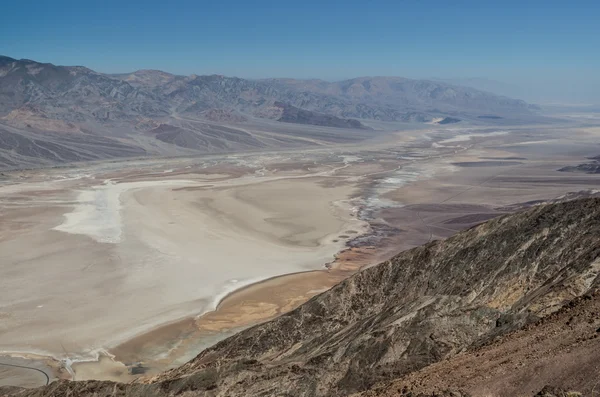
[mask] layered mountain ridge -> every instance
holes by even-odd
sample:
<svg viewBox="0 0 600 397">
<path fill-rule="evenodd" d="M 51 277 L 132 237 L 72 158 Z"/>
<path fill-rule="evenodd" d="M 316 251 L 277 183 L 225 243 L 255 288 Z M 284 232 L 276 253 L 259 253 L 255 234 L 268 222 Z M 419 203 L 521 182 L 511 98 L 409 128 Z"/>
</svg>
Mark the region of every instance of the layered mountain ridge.
<svg viewBox="0 0 600 397">
<path fill-rule="evenodd" d="M 5 391 L 10 396 L 36 396 L 51 395 L 92 396 L 344 396 L 369 391 L 369 395 L 451 395 L 455 396 L 482 395 L 483 386 L 490 385 L 487 396 L 533 395 L 547 385 L 557 388 L 578 387 L 580 392 L 589 393 L 598 379 L 575 375 L 596 373 L 591 363 L 600 363 L 600 198 L 589 198 L 536 206 L 520 213 L 496 218 L 442 241 L 435 241 L 401 253 L 385 262 L 362 271 L 285 315 L 243 331 L 205 350 L 187 364 L 152 378 L 128 385 L 105 382 L 57 382 L 41 389 Z M 534 368 L 523 368 L 519 363 L 530 362 L 543 353 L 547 362 Z M 587 353 L 585 358 L 575 355 L 564 361 L 551 360 L 570 350 Z M 479 368 L 495 362 L 496 366 L 486 374 Z M 511 356 L 503 358 L 501 351 L 512 352 L 516 362 L 511 366 Z M 454 386 L 467 387 L 466 391 L 448 393 Z M 574 375 L 570 378 L 555 376 L 562 370 Z M 490 361 L 492 350 L 500 357 Z M 538 390 L 521 390 L 525 384 Z M 479 384 L 468 383 L 478 375 Z M 508 378 L 516 380 L 506 383 L 499 382 Z"/>
<path fill-rule="evenodd" d="M 338 117 L 394 121 L 404 121 L 410 112 L 416 111 L 436 113 L 468 111 L 505 112 L 526 112 L 532 108 L 523 101 L 516 100 L 469 88 L 424 80 L 415 80 L 393 77 L 364 77 L 333 83 L 317 80 L 274 79 L 252 80 L 217 75 L 197 76 L 179 76 L 156 70 L 142 70 L 128 74 L 109 75 L 98 73 L 84 67 L 59 66 L 27 60 L 17 60 L 7 57 L 0 57 L 1 112 L 5 114 L 26 104 L 44 106 L 51 106 L 44 101 L 54 100 L 53 107 L 65 107 L 72 100 L 82 105 L 106 107 L 104 113 L 94 109 L 79 108 L 79 114 L 70 115 L 74 121 L 90 115 L 98 121 L 131 117 L 135 115 L 158 117 L 168 115 L 174 110 L 180 113 L 194 112 L 202 109 L 234 107 L 252 113 L 261 108 L 277 102 L 281 102 L 309 111 L 316 111 Z"/>
<path fill-rule="evenodd" d="M 74 135 L 70 138 L 84 145 L 89 136 L 95 136 L 127 146 L 122 152 L 108 156 L 165 155 L 319 145 L 335 142 L 352 142 L 373 136 L 371 122 L 428 122 L 450 116 L 460 121 L 463 117 L 476 119 L 481 115 L 530 115 L 534 107 L 524 102 L 465 87 L 455 86 L 439 82 L 391 77 L 364 77 L 337 82 L 327 82 L 319 80 L 271 79 L 253 80 L 218 75 L 196 76 L 179 76 L 156 70 L 143 70 L 126 74 L 102 74 L 82 66 L 62 66 L 0 56 L 0 167 L 40 165 L 97 158 L 69 144 L 63 144 L 64 133 Z M 184 129 L 185 139 L 161 141 L 146 133 L 162 124 Z M 241 136 L 250 129 L 255 139 L 249 148 L 246 143 L 240 145 L 236 138 L 215 132 L 215 125 L 233 127 Z M 69 156 L 45 155 L 53 145 L 61 146 L 60 152 L 70 152 Z M 14 146 L 10 134 L 19 134 L 22 144 Z M 293 129 L 282 127 L 283 123 L 298 125 Z M 15 147 L 25 148 L 19 153 L 10 153 Z"/>
</svg>

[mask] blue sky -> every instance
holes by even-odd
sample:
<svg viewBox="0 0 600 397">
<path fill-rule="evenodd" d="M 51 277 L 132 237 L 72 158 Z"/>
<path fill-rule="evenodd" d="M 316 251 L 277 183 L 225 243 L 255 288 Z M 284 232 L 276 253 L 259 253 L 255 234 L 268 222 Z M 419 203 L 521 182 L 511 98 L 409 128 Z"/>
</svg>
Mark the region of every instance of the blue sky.
<svg viewBox="0 0 600 397">
<path fill-rule="evenodd" d="M 67 65 L 84 65 L 102 72 L 125 72 L 144 68 L 159 69 L 180 74 L 202 74 L 215 73 L 245 77 L 287 77 L 337 79 L 366 75 L 392 75 L 416 78 L 487 78 L 539 90 L 552 83 L 559 87 L 544 95 L 559 97 L 561 92 L 570 91 L 569 96 L 582 101 L 600 91 L 600 1 L 510 1 L 451 1 L 405 0 L 387 1 L 287 0 L 153 1 L 80 1 L 53 0 L 49 1 L 5 1 L 0 12 L 0 54 Z"/>
</svg>

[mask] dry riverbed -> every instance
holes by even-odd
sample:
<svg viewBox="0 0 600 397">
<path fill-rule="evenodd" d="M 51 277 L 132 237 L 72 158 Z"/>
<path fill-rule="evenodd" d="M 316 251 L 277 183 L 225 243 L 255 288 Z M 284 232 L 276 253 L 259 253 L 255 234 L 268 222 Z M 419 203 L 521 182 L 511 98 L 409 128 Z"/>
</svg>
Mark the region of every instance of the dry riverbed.
<svg viewBox="0 0 600 397">
<path fill-rule="evenodd" d="M 0 347 L 1 363 L 20 362 L 24 367 L 1 368 L 16 384 L 30 386 L 44 382 L 42 371 L 52 378 L 130 380 L 184 363 L 206 347 L 243 328 L 288 311 L 361 269 L 407 248 L 450 235 L 483 220 L 512 211 L 512 204 L 560 197 L 566 193 L 587 191 L 592 195 L 600 186 L 599 176 L 567 175 L 556 170 L 594 153 L 588 141 L 597 137 L 583 130 L 580 142 L 564 142 L 550 133 L 540 136 L 512 131 L 461 131 L 450 133 L 433 130 L 420 139 L 403 139 L 369 147 L 299 153 L 238 155 L 218 158 L 135 161 L 74 168 L 13 173 L 0 187 Z"/>
</svg>

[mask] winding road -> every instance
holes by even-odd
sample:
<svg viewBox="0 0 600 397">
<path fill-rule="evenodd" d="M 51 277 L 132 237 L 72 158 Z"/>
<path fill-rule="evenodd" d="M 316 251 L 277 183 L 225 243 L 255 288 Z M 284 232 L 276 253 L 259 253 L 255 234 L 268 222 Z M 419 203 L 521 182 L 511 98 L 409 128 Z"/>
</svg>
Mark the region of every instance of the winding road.
<svg viewBox="0 0 600 397">
<path fill-rule="evenodd" d="M 18 365 L 14 364 L 0 363 L 0 366 L 5 366 L 19 368 L 36 371 L 41 373 L 45 376 L 46 380 L 46 384 L 47 386 L 50 382 L 50 378 L 48 374 L 44 371 L 40 369 L 32 367 Z"/>
</svg>

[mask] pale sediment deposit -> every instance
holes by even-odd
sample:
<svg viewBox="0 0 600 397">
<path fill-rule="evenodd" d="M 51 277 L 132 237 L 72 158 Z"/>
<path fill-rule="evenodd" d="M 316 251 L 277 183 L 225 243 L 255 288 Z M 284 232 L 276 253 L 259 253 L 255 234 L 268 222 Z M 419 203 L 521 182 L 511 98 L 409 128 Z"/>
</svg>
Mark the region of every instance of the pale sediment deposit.
<svg viewBox="0 0 600 397">
<path fill-rule="evenodd" d="M 588 194 L 599 186 L 596 175 L 565 176 L 557 169 L 596 154 L 591 144 L 551 141 L 542 148 L 519 144 L 523 137 L 498 131 L 468 131 L 467 138 L 454 139 L 433 130 L 431 140 L 399 141 L 395 144 L 340 153 L 323 151 L 289 154 L 261 154 L 189 159 L 132 162 L 124 165 L 105 163 L 67 170 L 22 171 L 11 175 L 0 187 L 0 356 L 19 354 L 65 378 L 129 381 L 138 376 L 151 375 L 184 363 L 204 349 L 242 329 L 287 312 L 365 267 L 386 259 L 401 250 L 446 237 L 488 219 L 543 200 Z M 28 370 L 17 383 L 27 385 L 36 379 Z M 488 166 L 489 160 L 518 159 L 498 166 Z M 558 160 L 548 161 L 548 153 L 553 153 Z"/>
<path fill-rule="evenodd" d="M 90 182 L 45 193 L 43 198 L 12 188 L 13 204 L 28 196 L 28 208 L 16 206 L 6 221 L 15 226 L 2 235 L 0 246 L 4 263 L 1 280 L 3 325 L 0 351 L 32 352 L 61 358 L 68 369 L 73 363 L 100 360 L 104 366 L 109 358 L 106 350 L 151 329 L 186 317 L 197 316 L 215 309 L 222 299 L 236 290 L 274 276 L 325 268 L 325 264 L 332 261 L 347 239 L 338 237 L 345 231 L 364 232 L 366 225 L 353 216 L 350 200 L 355 188 L 350 185 L 325 186 L 323 177 L 308 178 L 250 177 L 216 180 L 192 175 L 189 179 Z M 98 372 L 86 366 L 84 372 L 91 376 Z"/>
</svg>

